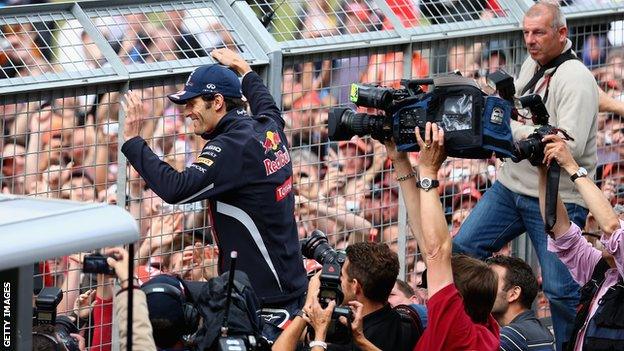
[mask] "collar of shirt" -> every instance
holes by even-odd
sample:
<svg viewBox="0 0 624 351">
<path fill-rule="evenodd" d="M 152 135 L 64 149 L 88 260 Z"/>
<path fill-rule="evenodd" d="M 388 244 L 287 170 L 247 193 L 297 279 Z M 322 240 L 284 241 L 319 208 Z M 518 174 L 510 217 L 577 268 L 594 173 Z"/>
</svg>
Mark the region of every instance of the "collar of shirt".
<svg viewBox="0 0 624 351">
<path fill-rule="evenodd" d="M 215 139 L 213 138 L 222 133 L 226 128 L 233 120 L 242 116 L 247 116 L 246 110 L 240 108 L 229 111 L 226 114 L 217 124 L 214 130 L 208 133 L 205 133 L 201 135 L 203 139 L 208 140 Z"/>
<path fill-rule="evenodd" d="M 524 321 L 533 319 L 537 319 L 534 312 L 531 310 L 527 310 L 519 314 L 512 320 L 510 324 Z"/>
</svg>

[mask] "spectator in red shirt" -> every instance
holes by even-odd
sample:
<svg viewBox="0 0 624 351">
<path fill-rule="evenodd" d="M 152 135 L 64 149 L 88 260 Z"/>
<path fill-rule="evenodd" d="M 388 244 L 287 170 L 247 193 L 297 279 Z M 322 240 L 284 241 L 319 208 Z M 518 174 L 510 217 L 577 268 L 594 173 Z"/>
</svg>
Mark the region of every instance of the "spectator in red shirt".
<svg viewBox="0 0 624 351">
<path fill-rule="evenodd" d="M 424 141 L 416 128 L 416 135 L 420 148 L 419 175 L 414 172 L 406 154 L 397 152 L 393 142 L 387 142 L 388 155 L 392 159 L 407 209 L 410 227 L 415 235 L 427 267 L 428 292 L 429 300 L 427 304 L 428 326 L 415 347 L 415 351 L 458 350 L 494 351 L 499 349 L 499 327 L 490 313 L 494 303 L 497 291 L 497 276 L 484 262 L 463 255 L 451 257 L 452 243 L 437 189 L 430 190 L 440 185 L 437 178 L 440 167 L 446 157 L 444 149 L 444 131 L 435 124 L 427 122 Z M 421 222 L 428 225 L 421 226 Z"/>
</svg>

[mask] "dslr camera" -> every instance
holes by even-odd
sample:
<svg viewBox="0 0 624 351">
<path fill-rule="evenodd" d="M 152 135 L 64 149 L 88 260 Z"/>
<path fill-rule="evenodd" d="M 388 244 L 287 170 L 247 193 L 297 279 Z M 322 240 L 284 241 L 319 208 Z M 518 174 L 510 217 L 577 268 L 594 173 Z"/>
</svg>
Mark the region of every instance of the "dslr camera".
<svg viewBox="0 0 624 351">
<path fill-rule="evenodd" d="M 66 315 L 57 316 L 56 311 L 58 305 L 62 299 L 63 294 L 61 289 L 57 287 L 44 287 L 39 293 L 35 301 L 35 306 L 33 318 L 33 326 L 46 325 L 54 325 L 56 334 L 60 340 L 59 344 L 63 344 L 68 351 L 79 351 L 78 341 L 69 334 L 78 333 L 78 330 L 74 323 Z"/>
<path fill-rule="evenodd" d="M 346 259 L 346 255 L 344 252 L 335 250 L 329 245 L 327 237 L 321 230 L 314 230 L 309 238 L 302 240 L 301 245 L 303 255 L 309 259 L 313 259 L 322 265 L 320 278 L 319 303 L 325 309 L 330 301 L 334 300 L 336 303 L 328 330 L 327 340 L 332 343 L 345 344 L 350 341 L 350 330 L 339 322 L 339 318 L 343 316 L 350 322 L 354 319 L 350 308 L 340 306 L 344 299 L 344 294 L 342 291 L 340 277 L 342 267 Z"/>
<path fill-rule="evenodd" d="M 92 254 L 84 257 L 83 264 L 83 272 L 86 273 L 99 274 L 114 275 L 115 273 L 114 269 L 108 265 L 107 260 L 108 257 L 113 257 L 113 256 L 97 254 Z"/>
<path fill-rule="evenodd" d="M 514 149 L 510 123 L 513 107 L 513 94 L 498 94 L 507 97 L 489 96 L 482 91 L 474 80 L 454 74 L 430 79 L 401 80 L 402 89 L 398 89 L 355 83 L 351 85 L 350 100 L 357 106 L 379 109 L 380 114 L 359 113 L 349 108 L 333 108 L 329 110 L 328 128 L 329 139 L 333 141 L 348 140 L 355 135 L 361 136 L 368 135 L 379 141 L 394 140 L 399 151 L 420 151 L 414 133 L 415 127 L 420 127 L 421 136 L 424 136 L 426 122 L 435 122 L 445 130 L 445 148 L 448 155 L 453 157 L 477 159 L 490 158 L 494 152 L 499 157 L 511 157 Z M 513 89 L 513 78 L 502 71 L 497 71 L 496 91 L 507 92 Z M 421 86 L 433 84 L 434 88 L 429 92 L 425 92 Z"/>
<path fill-rule="evenodd" d="M 544 149 L 545 145 L 541 140 L 548 135 L 555 135 L 561 132 L 567 140 L 573 140 L 564 130 L 554 127 L 549 124 L 549 114 L 540 95 L 534 94 L 521 97 L 516 100 L 515 107 L 516 115 L 518 109 L 526 109 L 531 113 L 531 117 L 533 124 L 539 126 L 526 139 L 518 141 L 514 145 L 514 151 L 511 160 L 517 162 L 526 159 L 534 166 L 540 166 L 544 157 Z"/>
</svg>

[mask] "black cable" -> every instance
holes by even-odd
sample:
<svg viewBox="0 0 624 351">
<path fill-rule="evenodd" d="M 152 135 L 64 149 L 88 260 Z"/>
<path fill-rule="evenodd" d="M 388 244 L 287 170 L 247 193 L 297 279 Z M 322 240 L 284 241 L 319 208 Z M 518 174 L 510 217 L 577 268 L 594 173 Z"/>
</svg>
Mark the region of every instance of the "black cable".
<svg viewBox="0 0 624 351">
<path fill-rule="evenodd" d="M 265 28 L 267 28 L 271 22 L 277 10 L 284 4 L 286 0 L 282 0 L 282 2 L 278 4 L 275 8 L 264 14 L 260 20 L 260 21 Z"/>
<path fill-rule="evenodd" d="M 128 268 L 129 277 L 128 278 L 128 300 L 127 323 L 127 351 L 132 351 L 133 335 L 133 306 L 134 284 L 134 243 L 129 244 L 128 253 L 129 257 Z"/>
</svg>

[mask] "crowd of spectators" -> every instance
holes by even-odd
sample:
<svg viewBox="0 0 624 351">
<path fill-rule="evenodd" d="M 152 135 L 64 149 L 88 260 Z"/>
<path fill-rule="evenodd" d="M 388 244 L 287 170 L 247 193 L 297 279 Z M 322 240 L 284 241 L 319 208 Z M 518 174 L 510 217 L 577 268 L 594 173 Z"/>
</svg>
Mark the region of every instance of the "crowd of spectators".
<svg viewBox="0 0 624 351">
<path fill-rule="evenodd" d="M 187 280 L 205 281 L 215 276 L 218 248 L 210 232 L 211 217 L 203 202 L 181 205 L 169 205 L 149 190 L 133 168 L 118 160 L 119 110 L 120 93 L 103 90 L 71 96 L 66 92 L 43 93 L 41 99 L 8 101 L 0 104 L 1 193 L 116 204 L 122 200 L 140 224 L 141 240 L 137 247 L 137 275 L 142 283 L 161 273 L 175 273 Z M 325 232 L 334 247 L 341 249 L 358 242 L 387 242 L 392 250 L 399 251 L 399 188 L 382 144 L 368 137 L 330 143 L 326 126 L 330 106 L 348 105 L 351 82 L 371 83 L 397 88 L 406 68 L 403 50 L 378 49 L 341 52 L 339 56 L 283 65 L 282 106 L 290 145 L 296 203 L 295 213 L 302 240 L 316 228 Z M 233 29 L 228 29 L 211 10 L 197 10 L 160 12 L 151 17 L 139 11 L 121 16 L 103 16 L 93 21 L 126 65 L 203 57 L 214 47 L 227 47 L 240 52 Z M 0 80 L 107 67 L 103 54 L 76 21 L 58 21 L 0 26 Z M 58 312 L 72 314 L 81 327 L 90 350 L 110 349 L 113 289 L 110 277 L 81 275 L 83 253 L 41 262 L 38 266 L 38 287 L 57 285 L 65 291 Z M 461 40 L 415 50 L 411 57 L 411 78 L 422 78 L 453 71 L 477 79 L 487 91 L 485 75 L 501 68 L 514 73 L 525 50 L 503 35 L 487 41 Z M 164 84 L 136 86 L 150 117 L 140 132 L 159 156 L 180 171 L 192 163 L 204 142 L 191 133 L 182 112 L 165 97 L 184 82 L 174 81 Z M 299 40 L 390 29 L 393 24 L 366 1 L 346 0 L 337 2 L 311 1 L 292 6 L 301 22 L 295 25 Z M 499 160 L 448 159 L 439 170 L 439 190 L 451 236 L 455 234 L 480 197 L 495 179 Z M 624 100 L 624 51 L 620 23 L 598 27 L 575 27 L 572 32 L 574 48 L 606 94 L 616 102 Z M 603 113 L 599 114 L 597 183 L 620 216 L 624 211 L 624 124 L 619 114 Z M 472 1 L 452 7 L 454 13 L 444 13 L 430 1 L 386 1 L 405 27 L 506 16 L 505 10 L 494 0 Z M 426 296 L 419 287 L 425 265 L 417 253 L 415 237 L 406 226 L 406 287 L 399 290 L 415 303 L 425 304 Z M 591 242 L 596 242 L 597 225 L 590 215 L 585 231 Z M 547 317 L 547 300 L 537 317 Z M 124 190 L 117 188 L 123 174 L 127 180 Z M 411 154 L 410 161 L 416 166 L 419 154 Z M 0 6 L 27 2 L 5 1 Z M 500 254 L 510 254 L 510 243 Z M 360 107 L 359 112 L 377 113 Z"/>
</svg>

